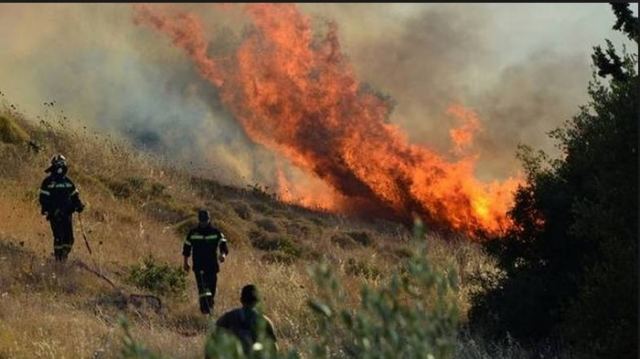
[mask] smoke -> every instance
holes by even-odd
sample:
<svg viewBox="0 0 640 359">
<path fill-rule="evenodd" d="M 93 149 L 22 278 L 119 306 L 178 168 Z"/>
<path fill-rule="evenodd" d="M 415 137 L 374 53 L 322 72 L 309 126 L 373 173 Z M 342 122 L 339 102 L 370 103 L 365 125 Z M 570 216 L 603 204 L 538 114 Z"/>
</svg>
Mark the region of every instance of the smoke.
<svg viewBox="0 0 640 359">
<path fill-rule="evenodd" d="M 229 182 L 252 182 L 272 175 L 273 155 L 247 139 L 240 127 L 219 105 L 215 91 L 199 76 L 180 52 L 167 46 L 163 41 L 133 25 L 131 6 L 101 4 L 79 5 L 58 4 L 46 5 L 6 5 L 0 5 L 0 33 L 5 34 L 0 40 L 0 87 L 10 99 L 29 113 L 40 114 L 42 102 L 55 100 L 71 119 L 111 133 L 124 136 L 140 147 L 201 170 Z"/>
<path fill-rule="evenodd" d="M 591 77 L 590 60 L 591 47 L 610 37 L 617 44 L 625 42 L 623 36 L 610 30 L 615 20 L 608 4 L 557 5 L 543 4 L 380 4 L 372 6 L 334 4 L 330 5 L 305 5 L 303 9 L 320 17 L 335 18 L 340 25 L 344 49 L 349 56 L 360 78 L 393 97 L 397 104 L 390 120 L 406 129 L 411 142 L 430 146 L 444 153 L 451 147 L 449 129 L 456 126 L 455 118 L 447 115 L 447 108 L 453 103 L 463 104 L 478 113 L 483 131 L 477 135 L 475 148 L 479 155 L 477 174 L 485 180 L 508 177 L 519 165 L 514 155 L 518 143 L 524 143 L 556 155 L 554 144 L 547 134 L 577 113 L 578 107 L 587 101 L 586 86 Z"/>
<path fill-rule="evenodd" d="M 613 19 L 606 4 L 521 6 L 511 5 L 304 4 L 299 7 L 314 20 L 331 19 L 337 24 L 343 50 L 359 78 L 393 99 L 395 107 L 388 121 L 407 131 L 411 143 L 426 145 L 444 154 L 452 147 L 449 131 L 461 124 L 446 111 L 451 104 L 462 104 L 478 114 L 482 131 L 475 134 L 473 147 L 479 156 L 477 172 L 484 180 L 501 179 L 513 174 L 518 167 L 513 155 L 517 144 L 522 142 L 554 152 L 546 133 L 570 117 L 585 100 L 586 84 L 590 76 L 589 59 L 590 46 L 600 43 L 603 37 L 617 38 L 610 31 Z M 133 24 L 131 5 L 97 4 L 1 4 L 0 12 L 0 89 L 29 113 L 39 113 L 41 102 L 55 100 L 73 120 L 86 123 L 96 128 L 125 136 L 141 147 L 208 172 L 225 181 L 238 183 L 259 182 L 273 186 L 278 184 L 278 169 L 293 182 L 328 190 L 323 184 L 296 169 L 269 150 L 249 139 L 243 129 L 221 104 L 217 90 L 204 80 L 181 50 L 167 45 L 167 40 Z M 203 18 L 204 33 L 213 34 L 210 48 L 223 53 L 237 47 L 247 20 L 241 11 L 203 4 L 189 5 L 161 5 L 167 11 L 196 12 Z"/>
</svg>

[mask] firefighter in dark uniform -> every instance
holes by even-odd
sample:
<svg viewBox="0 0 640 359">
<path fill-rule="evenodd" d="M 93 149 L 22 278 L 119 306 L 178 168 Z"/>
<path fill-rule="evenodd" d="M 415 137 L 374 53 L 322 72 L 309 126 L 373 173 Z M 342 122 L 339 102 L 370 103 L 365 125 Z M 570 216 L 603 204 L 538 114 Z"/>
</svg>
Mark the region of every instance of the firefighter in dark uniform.
<svg viewBox="0 0 640 359">
<path fill-rule="evenodd" d="M 240 299 L 242 307 L 231 310 L 222 315 L 216 322 L 216 327 L 224 329 L 234 335 L 241 341 L 244 352 L 248 355 L 255 354 L 266 349 L 265 345 L 271 346 L 271 350 L 278 351 L 277 341 L 273 324 L 271 320 L 256 309 L 256 305 L 260 302 L 260 298 L 257 289 L 254 285 L 250 284 L 242 287 Z"/>
<path fill-rule="evenodd" d="M 222 232 L 211 225 L 209 212 L 201 209 L 198 213 L 198 226 L 190 231 L 187 235 L 184 242 L 183 249 L 184 264 L 183 265 L 185 271 L 189 270 L 188 258 L 192 256 L 193 269 L 196 279 L 199 297 L 199 303 L 201 312 L 208 315 L 212 313 L 214 305 L 214 298 L 216 293 L 217 279 L 217 274 L 219 270 L 219 265 L 218 261 L 224 262 L 228 252 L 227 242 Z"/>
<path fill-rule="evenodd" d="M 51 226 L 54 240 L 54 255 L 56 260 L 61 261 L 66 260 L 72 248 L 74 241 L 72 219 L 72 214 L 75 212 L 82 213 L 84 206 L 80 199 L 78 191 L 74 184 L 66 175 L 68 169 L 66 159 L 63 155 L 57 154 L 51 160 L 51 165 L 44 171 L 50 175 L 44 179 L 40 188 L 39 199 L 42 215 L 45 215 Z"/>
</svg>

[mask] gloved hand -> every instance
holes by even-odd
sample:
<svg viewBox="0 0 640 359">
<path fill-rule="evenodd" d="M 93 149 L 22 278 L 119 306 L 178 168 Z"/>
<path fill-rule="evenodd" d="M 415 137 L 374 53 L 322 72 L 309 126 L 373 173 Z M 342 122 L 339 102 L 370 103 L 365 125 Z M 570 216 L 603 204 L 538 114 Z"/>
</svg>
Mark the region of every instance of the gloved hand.
<svg viewBox="0 0 640 359">
<path fill-rule="evenodd" d="M 221 254 L 219 256 L 219 262 L 221 263 L 225 262 L 226 256 L 227 255 Z"/>
</svg>

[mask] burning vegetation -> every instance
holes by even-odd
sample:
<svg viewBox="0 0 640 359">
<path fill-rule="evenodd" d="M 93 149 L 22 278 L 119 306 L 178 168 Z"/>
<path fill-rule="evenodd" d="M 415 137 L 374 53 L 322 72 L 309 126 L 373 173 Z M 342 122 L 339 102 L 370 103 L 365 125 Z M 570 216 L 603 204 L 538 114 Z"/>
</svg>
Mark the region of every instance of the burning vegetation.
<svg viewBox="0 0 640 359">
<path fill-rule="evenodd" d="M 281 172 L 277 173 L 281 196 L 284 200 L 346 213 L 382 216 L 409 222 L 417 215 L 433 228 L 460 231 L 476 238 L 501 234 L 512 225 L 507 215 L 520 178 L 510 178 L 503 182 L 486 183 L 476 178 L 474 173 L 477 157 L 469 151 L 474 133 L 480 130 L 480 122 L 475 113 L 459 105 L 451 106 L 448 113 L 460 119 L 462 125 L 450 131 L 455 157 L 451 159 L 425 146 L 410 143 L 399 127 L 387 122 L 393 106 L 390 101 L 359 81 L 341 49 L 336 25 L 330 22 L 321 37 L 313 31 L 310 18 L 300 13 L 294 4 L 251 4 L 241 6 L 250 23 L 234 51 L 219 51 L 210 45 L 201 20 L 195 14 L 164 12 L 158 8 L 141 5 L 136 7 L 135 23 L 146 25 L 170 37 L 174 45 L 183 49 L 196 66 L 200 74 L 217 89 L 222 102 L 242 126 L 249 138 L 284 156 L 300 169 L 325 183 L 332 191 L 320 191 L 310 188 L 300 188 Z"/>
</svg>

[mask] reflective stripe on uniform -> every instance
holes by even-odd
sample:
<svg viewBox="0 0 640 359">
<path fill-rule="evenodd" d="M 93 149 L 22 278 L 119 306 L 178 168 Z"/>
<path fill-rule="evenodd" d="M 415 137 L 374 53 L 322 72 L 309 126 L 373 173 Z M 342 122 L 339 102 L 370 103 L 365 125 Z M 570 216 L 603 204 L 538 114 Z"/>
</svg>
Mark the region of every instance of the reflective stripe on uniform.
<svg viewBox="0 0 640 359">
<path fill-rule="evenodd" d="M 213 239 L 217 239 L 218 237 L 218 235 L 207 235 L 209 236 L 205 236 L 204 239 L 208 240 Z"/>
<path fill-rule="evenodd" d="M 191 242 L 189 240 L 185 240 L 184 243 L 185 244 L 191 246 Z"/>
<path fill-rule="evenodd" d="M 48 196 L 50 195 L 50 192 L 48 191 L 42 190 L 41 188 L 40 193 Z"/>
<path fill-rule="evenodd" d="M 225 236 L 223 235 L 225 234 L 221 234 L 221 242 L 227 242 L 227 240 Z"/>
<path fill-rule="evenodd" d="M 69 244 L 63 244 L 61 245 L 56 245 L 55 244 L 54 249 L 59 249 L 70 248 L 73 246 Z"/>
<path fill-rule="evenodd" d="M 193 235 L 192 235 L 188 238 L 192 240 L 198 239 L 202 239 L 205 237 L 201 235 L 197 235 L 195 234 Z"/>
<path fill-rule="evenodd" d="M 212 293 L 210 292 L 205 292 L 199 295 L 200 298 L 208 296 L 212 296 Z"/>
<path fill-rule="evenodd" d="M 80 193 L 79 192 L 77 189 L 73 191 L 70 196 L 72 196 Z"/>
</svg>

